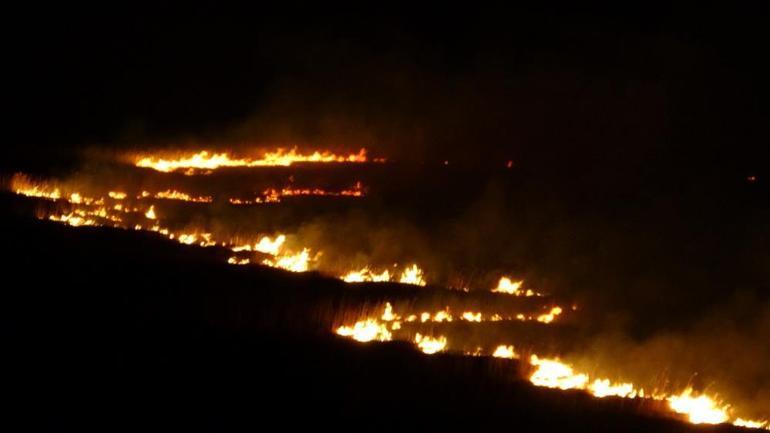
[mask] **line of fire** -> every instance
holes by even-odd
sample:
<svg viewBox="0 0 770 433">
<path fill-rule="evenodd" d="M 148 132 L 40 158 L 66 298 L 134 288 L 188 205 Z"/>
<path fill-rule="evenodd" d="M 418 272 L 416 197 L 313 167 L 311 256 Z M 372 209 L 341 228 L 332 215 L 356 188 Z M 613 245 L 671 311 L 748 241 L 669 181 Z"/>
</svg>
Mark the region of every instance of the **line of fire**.
<svg viewBox="0 0 770 433">
<path fill-rule="evenodd" d="M 122 156 L 110 170 L 80 171 L 69 177 L 48 179 L 17 172 L 6 181 L 6 190 L 35 201 L 35 217 L 73 227 L 107 227 L 122 231 L 149 232 L 164 239 L 199 248 L 214 249 L 227 264 L 238 266 L 266 266 L 296 273 L 315 272 L 367 291 L 377 285 L 396 285 L 419 288 L 383 299 L 381 294 L 363 305 L 342 307 L 328 332 L 361 343 L 408 342 L 426 356 L 454 355 L 492 358 L 515 363 L 517 374 L 535 386 L 563 390 L 578 390 L 597 398 L 620 398 L 648 402 L 657 412 L 695 424 L 729 424 L 754 429 L 770 429 L 767 419 L 752 419 L 718 393 L 718 383 L 711 389 L 695 389 L 690 382 L 678 389 L 671 383 L 648 381 L 643 385 L 624 380 L 622 368 L 595 366 L 594 370 L 619 371 L 619 378 L 581 370 L 569 360 L 582 358 L 569 343 L 559 349 L 562 330 L 581 320 L 581 305 L 555 293 L 545 293 L 506 273 L 486 287 L 462 275 L 440 274 L 408 257 L 386 261 L 361 262 L 361 251 L 334 252 L 335 245 L 319 243 L 318 237 L 299 226 L 265 232 L 228 215 L 244 211 L 278 211 L 282 205 L 299 207 L 331 201 L 336 206 L 352 201 L 367 200 L 372 189 L 358 178 L 364 170 L 397 170 L 383 158 L 367 159 L 367 151 L 338 155 L 328 151 L 301 152 L 294 148 L 269 151 L 258 157 L 232 157 L 227 153 L 175 153 L 176 157 L 156 155 Z M 190 214 L 207 214 L 207 221 Z M 556 335 L 544 338 L 554 328 Z"/>
</svg>

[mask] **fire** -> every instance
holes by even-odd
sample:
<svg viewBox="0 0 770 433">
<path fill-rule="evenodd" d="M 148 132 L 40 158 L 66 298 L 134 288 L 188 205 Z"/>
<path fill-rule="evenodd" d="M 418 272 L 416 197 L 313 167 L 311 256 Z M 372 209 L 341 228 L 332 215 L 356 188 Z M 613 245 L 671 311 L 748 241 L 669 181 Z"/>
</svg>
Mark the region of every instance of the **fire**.
<svg viewBox="0 0 770 433">
<path fill-rule="evenodd" d="M 385 324 L 381 324 L 375 319 L 366 319 L 368 320 L 356 322 L 352 327 L 342 326 L 336 329 L 336 333 L 339 335 L 352 338 L 357 341 L 361 342 L 380 341 L 389 341 L 392 339 L 392 335 Z"/>
<path fill-rule="evenodd" d="M 308 271 L 322 252 L 313 254 L 309 248 L 298 246 L 286 247 L 287 235 L 279 234 L 252 238 L 245 244 L 198 229 L 187 228 L 183 232 L 163 225 L 153 204 L 135 205 L 132 199 L 141 200 L 163 199 L 205 203 L 214 202 L 211 196 L 197 196 L 171 188 L 155 193 L 148 191 L 137 192 L 114 187 L 112 191 L 102 190 L 101 197 L 92 189 L 72 190 L 68 183 L 36 182 L 18 173 L 11 180 L 11 189 L 19 195 L 69 203 L 63 210 L 53 211 L 44 218 L 73 226 L 110 226 L 152 231 L 183 244 L 201 246 L 221 245 L 235 252 L 247 251 L 268 254 L 268 258 L 230 256 L 226 261 L 233 265 L 262 264 L 295 272 Z M 737 426 L 753 428 L 768 428 L 768 422 L 732 417 L 732 408 L 715 397 L 688 388 L 679 393 L 647 393 L 628 382 L 613 382 L 609 379 L 591 377 L 563 361 L 533 355 L 528 359 L 533 369 L 529 379 L 532 384 L 551 388 L 582 390 L 595 397 L 648 398 L 664 402 L 671 410 L 684 416 L 689 422 L 712 424 L 730 422 Z M 333 330 L 336 334 L 362 342 L 400 340 L 412 341 L 423 353 L 433 354 L 448 350 L 446 336 L 428 336 L 414 332 L 413 327 L 437 326 L 455 321 L 463 321 L 469 326 L 480 322 L 509 320 L 534 321 L 546 325 L 558 320 L 564 313 L 563 307 L 550 305 L 540 313 L 484 312 L 459 309 L 455 313 L 447 307 L 430 311 L 396 311 L 388 301 L 380 313 L 363 319 L 350 326 L 341 326 Z M 179 169 L 209 169 L 234 166 L 289 165 L 295 162 L 366 162 L 365 151 L 351 157 L 340 157 L 326 153 L 299 155 L 295 149 L 289 152 L 281 151 L 266 155 L 260 160 L 233 159 L 225 154 L 196 154 L 186 160 L 156 160 L 160 171 L 173 171 Z M 380 282 L 397 281 L 405 284 L 426 285 L 424 273 L 415 263 L 402 269 L 375 271 L 373 267 L 365 266 L 339 277 L 347 282 Z M 340 191 L 328 191 L 317 188 L 287 188 L 266 190 L 262 202 L 280 201 L 281 197 L 309 195 L 338 195 L 363 196 L 363 188 L 357 182 L 355 187 Z M 530 289 L 523 289 L 523 282 L 502 276 L 492 292 L 526 297 L 543 296 Z M 519 359 L 513 345 L 499 345 L 490 354 L 496 358 Z M 462 353 L 478 356 L 483 349 Z"/>
<path fill-rule="evenodd" d="M 597 379 L 587 387 L 592 395 L 600 398 L 610 396 L 614 396 L 626 398 L 634 398 L 638 393 L 634 388 L 633 384 L 629 383 L 612 384 L 609 379 Z M 643 395 L 643 391 L 639 392 Z"/>
<path fill-rule="evenodd" d="M 266 236 L 261 237 L 259 241 L 253 245 L 249 244 L 239 245 L 231 247 L 231 250 L 235 252 L 246 251 L 256 251 L 272 255 L 278 255 L 286 239 L 286 235 L 281 234 L 273 238 Z"/>
<path fill-rule="evenodd" d="M 284 197 L 312 196 L 355 197 L 362 197 L 365 195 L 364 188 L 361 182 L 357 182 L 354 186 L 350 188 L 336 191 L 319 188 L 297 188 L 285 187 L 281 189 L 269 188 L 263 191 L 261 195 L 251 199 L 238 198 L 232 197 L 227 200 L 234 205 L 248 205 L 270 203 L 280 203 Z"/>
<path fill-rule="evenodd" d="M 464 320 L 472 322 L 481 322 L 482 320 L 482 314 L 479 312 L 474 313 L 474 312 L 467 311 L 462 314 L 461 318 Z"/>
<path fill-rule="evenodd" d="M 530 380 L 534 385 L 565 390 L 570 389 L 584 390 L 599 398 L 610 396 L 614 396 L 627 398 L 644 397 L 644 390 L 637 390 L 632 383 L 613 383 L 608 379 L 596 379 L 589 383 L 589 376 L 583 373 L 576 373 L 571 366 L 556 359 L 541 358 L 533 354 L 530 358 L 530 364 L 536 368 L 535 372 L 530 376 Z"/>
<path fill-rule="evenodd" d="M 391 280 L 390 272 L 387 269 L 380 273 L 373 272 L 367 266 L 358 271 L 351 271 L 341 277 L 343 281 L 351 283 L 356 282 L 387 282 Z"/>
<path fill-rule="evenodd" d="M 530 362 L 533 366 L 537 367 L 535 371 L 530 377 L 530 381 L 537 386 L 541 386 L 551 388 L 556 388 L 564 390 L 571 389 L 584 389 L 589 379 L 587 375 L 583 374 L 575 374 L 572 368 L 556 359 L 542 359 L 535 355 L 531 355 Z"/>
<path fill-rule="evenodd" d="M 409 284 L 422 286 L 426 285 L 423 272 L 415 263 L 411 266 L 404 270 L 400 278 L 399 282 L 403 284 Z"/>
<path fill-rule="evenodd" d="M 393 313 L 393 308 L 390 302 L 386 302 L 381 319 L 384 321 L 394 321 L 400 319 L 400 316 L 397 315 Z"/>
<path fill-rule="evenodd" d="M 499 345 L 495 350 L 492 355 L 494 357 L 501 358 L 514 359 L 518 359 L 519 355 L 515 351 L 513 346 Z"/>
<path fill-rule="evenodd" d="M 524 296 L 528 297 L 535 296 L 542 296 L 542 295 L 530 289 L 525 290 L 520 290 L 523 284 L 523 280 L 514 281 L 507 277 L 501 277 L 496 288 L 490 290 L 495 293 L 511 294 L 517 296 Z"/>
<path fill-rule="evenodd" d="M 77 215 L 73 213 L 61 215 L 59 216 L 55 215 L 51 215 L 49 218 L 50 220 L 64 223 L 75 227 L 82 226 L 91 226 L 96 225 L 96 220 Z"/>
<path fill-rule="evenodd" d="M 174 190 L 167 190 L 165 191 L 159 192 L 154 195 L 155 198 L 164 199 L 185 201 L 189 202 L 208 203 L 212 202 L 212 197 L 208 196 L 202 196 L 194 197 L 182 192 Z"/>
<path fill-rule="evenodd" d="M 306 272 L 309 268 L 308 264 L 310 260 L 310 252 L 308 248 L 304 248 L 300 253 L 282 255 L 278 256 L 274 259 L 265 259 L 262 263 L 268 266 L 284 269 L 293 272 Z"/>
<path fill-rule="evenodd" d="M 295 163 L 363 163 L 368 161 L 366 149 L 362 149 L 357 153 L 346 155 L 339 155 L 326 151 L 317 151 L 307 154 L 299 153 L 296 147 L 289 150 L 279 148 L 273 152 L 266 152 L 258 159 L 231 157 L 227 152 L 211 154 L 207 151 L 201 151 L 192 155 L 184 156 L 175 159 L 147 156 L 136 159 L 134 164 L 138 167 L 149 168 L 163 172 L 170 172 L 182 169 L 187 170 L 213 170 L 224 167 L 250 167 L 273 166 L 289 166 Z M 375 162 L 382 162 L 382 159 L 375 159 Z"/>
<path fill-rule="evenodd" d="M 373 271 L 368 267 L 361 268 L 363 269 L 350 271 L 339 277 L 344 281 L 351 283 L 360 282 L 387 282 L 392 281 L 392 277 L 389 271 L 385 270 L 380 273 Z M 414 285 L 425 286 L 426 282 L 424 278 L 424 272 L 415 263 L 403 270 L 398 281 L 403 284 L 410 284 Z"/>
<path fill-rule="evenodd" d="M 268 254 L 277 255 L 280 250 L 286 239 L 286 235 L 281 234 L 272 239 L 267 236 L 262 237 L 258 243 L 254 245 L 254 250 Z"/>
<path fill-rule="evenodd" d="M 45 198 L 51 200 L 59 200 L 62 196 L 60 189 L 56 187 L 53 188 L 46 184 L 39 184 L 32 181 L 25 174 L 17 173 L 12 176 L 10 188 L 17 194 L 18 194 L 30 197 Z"/>
<path fill-rule="evenodd" d="M 737 418 L 733 423 L 733 425 L 741 427 L 751 428 L 758 429 L 766 428 L 770 431 L 770 427 L 768 421 L 761 421 L 749 420 L 741 418 Z"/>
<path fill-rule="evenodd" d="M 694 396 L 692 388 L 688 388 L 679 395 L 668 397 L 667 400 L 671 409 L 676 412 L 687 415 L 690 422 L 697 424 L 705 423 L 708 424 L 717 424 L 725 422 L 729 419 L 727 412 L 727 406 L 721 407 L 711 398 L 705 395 Z"/>
<path fill-rule="evenodd" d="M 231 257 L 227 260 L 229 264 L 238 265 L 246 265 L 250 263 L 250 259 L 246 258 L 242 259 L 240 259 L 236 257 Z"/>
<path fill-rule="evenodd" d="M 445 350 L 447 341 L 446 337 L 442 336 L 436 338 L 432 337 L 424 336 L 419 333 L 417 333 L 414 340 L 420 350 L 427 354 L 434 354 L 441 351 Z"/>
<path fill-rule="evenodd" d="M 273 198 L 296 196 L 347 196 L 360 197 L 364 195 L 363 186 L 359 181 L 354 186 L 348 189 L 344 189 L 339 191 L 330 191 L 319 188 L 293 188 L 285 187 L 279 191 L 271 188 L 264 191 L 263 194 L 266 197 L 275 197 Z"/>
<path fill-rule="evenodd" d="M 506 277 L 501 277 L 496 288 L 492 289 L 492 292 L 509 294 L 518 295 L 520 288 L 524 281 L 513 281 Z"/>
<path fill-rule="evenodd" d="M 190 245 L 196 244 L 202 247 L 207 246 L 211 246 L 216 245 L 216 241 L 213 241 L 211 233 L 188 233 L 170 234 L 167 230 L 163 229 L 153 230 L 153 231 L 157 231 L 162 234 L 166 234 L 171 240 L 175 238 L 178 242 L 183 244 Z"/>
<path fill-rule="evenodd" d="M 556 306 L 551 309 L 548 313 L 537 316 L 537 321 L 543 323 L 551 323 L 556 317 L 560 315 L 563 311 L 561 307 Z"/>
</svg>

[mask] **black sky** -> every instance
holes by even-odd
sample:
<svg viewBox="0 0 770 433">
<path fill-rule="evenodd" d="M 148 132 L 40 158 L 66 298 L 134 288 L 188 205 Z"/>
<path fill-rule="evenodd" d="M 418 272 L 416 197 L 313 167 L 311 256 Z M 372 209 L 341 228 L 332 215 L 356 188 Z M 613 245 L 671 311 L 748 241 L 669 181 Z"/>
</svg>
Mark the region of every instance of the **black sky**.
<svg viewBox="0 0 770 433">
<path fill-rule="evenodd" d="M 125 147 L 192 142 L 267 144 L 274 142 L 371 148 L 398 160 L 453 159 L 474 162 L 509 158 L 535 169 L 569 169 L 666 166 L 708 170 L 726 166 L 738 172 L 763 171 L 766 165 L 768 133 L 765 11 L 758 7 L 566 9 L 519 9 L 444 7 L 309 8 L 295 3 L 279 10 L 257 3 L 248 8 L 179 5 L 161 2 L 153 5 L 30 7 L 8 11 L 5 31 L 9 118 L 4 163 L 10 166 L 46 153 L 57 156 L 86 146 Z"/>
</svg>

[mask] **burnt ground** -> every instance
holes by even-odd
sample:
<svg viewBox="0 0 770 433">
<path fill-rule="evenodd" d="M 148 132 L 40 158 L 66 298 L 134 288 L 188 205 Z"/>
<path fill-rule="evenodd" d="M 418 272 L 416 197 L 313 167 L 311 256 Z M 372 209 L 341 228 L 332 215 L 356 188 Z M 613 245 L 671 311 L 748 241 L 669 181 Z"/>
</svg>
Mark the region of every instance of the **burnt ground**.
<svg viewBox="0 0 770 433">
<path fill-rule="evenodd" d="M 497 425 L 516 431 L 668 432 L 741 430 L 726 426 L 692 426 L 671 418 L 652 403 L 613 399 L 594 399 L 581 392 L 558 392 L 534 387 L 522 380 L 517 363 L 487 358 L 421 354 L 406 343 L 362 344 L 336 338 L 328 331 L 337 311 L 362 300 L 366 293 L 316 274 L 299 275 L 258 267 L 234 267 L 223 264 L 215 250 L 181 246 L 150 234 L 99 228 L 71 228 L 30 218 L 23 200 L 3 194 L 0 205 L 5 247 L 2 328 L 6 362 L 4 388 L 14 405 L 5 407 L 30 430 L 121 429 L 213 430 L 256 429 L 270 425 L 325 424 L 337 430 L 456 426 L 467 423 L 477 426 Z"/>
</svg>

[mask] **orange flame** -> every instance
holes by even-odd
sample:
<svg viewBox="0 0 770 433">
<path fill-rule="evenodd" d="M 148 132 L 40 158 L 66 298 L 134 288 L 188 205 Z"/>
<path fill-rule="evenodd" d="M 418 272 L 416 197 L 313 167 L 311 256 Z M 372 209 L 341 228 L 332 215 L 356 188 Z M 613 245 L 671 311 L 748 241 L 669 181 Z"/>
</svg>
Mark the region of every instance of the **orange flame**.
<svg viewBox="0 0 770 433">
<path fill-rule="evenodd" d="M 366 149 L 362 149 L 357 153 L 346 155 L 339 155 L 326 151 L 315 151 L 309 154 L 299 153 L 296 147 L 288 150 L 279 147 L 276 151 L 264 153 L 262 157 L 258 159 L 231 157 L 227 152 L 211 154 L 207 151 L 201 151 L 194 154 L 173 159 L 169 159 L 153 156 L 144 156 L 137 158 L 134 162 L 137 167 L 149 168 L 163 172 L 170 172 L 183 169 L 204 170 L 213 170 L 224 167 L 250 167 L 273 166 L 289 166 L 295 163 L 363 163 L 368 161 Z M 382 162 L 382 159 L 376 159 L 375 162 Z"/>
</svg>

